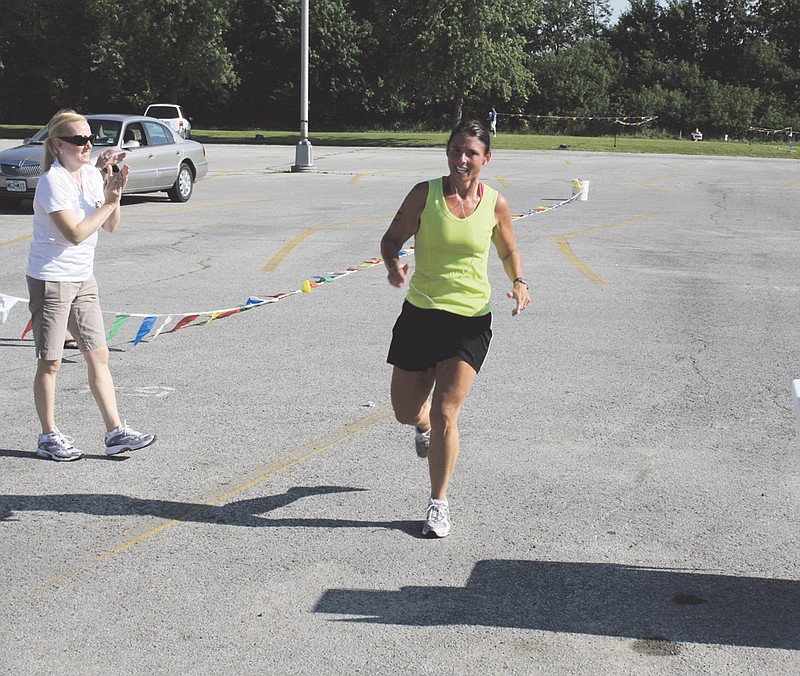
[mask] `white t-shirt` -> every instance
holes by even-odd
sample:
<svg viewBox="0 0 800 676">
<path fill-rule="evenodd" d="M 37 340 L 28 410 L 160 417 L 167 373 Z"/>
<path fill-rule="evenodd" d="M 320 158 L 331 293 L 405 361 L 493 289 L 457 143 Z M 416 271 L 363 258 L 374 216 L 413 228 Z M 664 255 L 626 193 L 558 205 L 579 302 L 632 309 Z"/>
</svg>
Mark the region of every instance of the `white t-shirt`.
<svg viewBox="0 0 800 676">
<path fill-rule="evenodd" d="M 101 172 L 93 165 L 82 165 L 82 188 L 64 167 L 57 160 L 38 182 L 34 199 L 33 236 L 28 257 L 27 276 L 40 280 L 81 282 L 89 279 L 93 273 L 94 253 L 98 238 L 97 231 L 78 244 L 72 244 L 61 234 L 50 214 L 56 211 L 69 210 L 75 212 L 78 223 L 96 211 L 104 202 L 103 178 Z"/>
</svg>

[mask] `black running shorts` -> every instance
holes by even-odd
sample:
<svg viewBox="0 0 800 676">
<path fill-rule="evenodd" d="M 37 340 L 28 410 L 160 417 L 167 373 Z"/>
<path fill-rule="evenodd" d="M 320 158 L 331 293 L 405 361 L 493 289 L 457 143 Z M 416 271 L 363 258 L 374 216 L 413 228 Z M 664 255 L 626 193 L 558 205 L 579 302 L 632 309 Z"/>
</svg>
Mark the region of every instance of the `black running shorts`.
<svg viewBox="0 0 800 676">
<path fill-rule="evenodd" d="M 405 300 L 401 313 L 394 326 L 387 362 L 405 371 L 425 371 L 435 366 L 438 362 L 457 356 L 461 357 L 478 373 L 488 353 L 492 335 L 492 313 L 476 317 L 466 317 L 440 310 L 418 308 Z"/>
</svg>

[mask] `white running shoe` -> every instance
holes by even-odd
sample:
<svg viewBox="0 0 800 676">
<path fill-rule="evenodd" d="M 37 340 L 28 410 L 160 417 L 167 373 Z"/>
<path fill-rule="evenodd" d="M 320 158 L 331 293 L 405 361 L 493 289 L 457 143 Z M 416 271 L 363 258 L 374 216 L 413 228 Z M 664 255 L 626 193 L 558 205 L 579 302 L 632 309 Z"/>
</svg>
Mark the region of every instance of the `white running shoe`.
<svg viewBox="0 0 800 676">
<path fill-rule="evenodd" d="M 427 536 L 432 533 L 434 537 L 443 538 L 449 535 L 451 530 L 451 524 L 449 512 L 449 507 L 446 501 L 435 500 L 431 497 L 426 511 L 426 515 L 422 530 L 422 535 Z"/>
<path fill-rule="evenodd" d="M 113 455 L 128 451 L 137 450 L 148 446 L 155 442 L 156 438 L 155 435 L 140 433 L 129 426 L 125 423 L 105 435 L 106 455 Z"/>
<path fill-rule="evenodd" d="M 427 458 L 430 444 L 431 428 L 423 432 L 416 428 L 415 437 L 416 454 L 421 458 Z"/>
<path fill-rule="evenodd" d="M 46 435 L 40 434 L 38 438 L 38 443 L 36 454 L 39 457 L 61 462 L 79 460 L 84 452 L 74 447 L 72 438 L 61 433 L 57 428 L 53 428 L 52 432 Z"/>
</svg>

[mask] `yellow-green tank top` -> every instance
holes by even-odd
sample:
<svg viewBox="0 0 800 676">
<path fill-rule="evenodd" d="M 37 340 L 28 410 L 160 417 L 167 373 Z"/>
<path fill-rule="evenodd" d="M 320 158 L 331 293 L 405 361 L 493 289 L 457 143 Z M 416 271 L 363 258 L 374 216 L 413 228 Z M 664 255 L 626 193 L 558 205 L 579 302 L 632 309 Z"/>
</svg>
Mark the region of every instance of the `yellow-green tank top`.
<svg viewBox="0 0 800 676">
<path fill-rule="evenodd" d="M 490 312 L 490 299 L 491 291 L 487 271 L 492 232 L 496 224 L 495 209 L 498 193 L 488 186 L 483 185 L 483 195 L 476 210 L 467 218 L 460 218 L 450 212 L 444 197 L 442 177 L 428 181 L 427 201 L 420 217 L 420 225 L 415 237 L 415 269 L 410 282 L 407 299 L 411 304 L 424 309 L 439 309 L 463 316 L 481 316 Z"/>
</svg>

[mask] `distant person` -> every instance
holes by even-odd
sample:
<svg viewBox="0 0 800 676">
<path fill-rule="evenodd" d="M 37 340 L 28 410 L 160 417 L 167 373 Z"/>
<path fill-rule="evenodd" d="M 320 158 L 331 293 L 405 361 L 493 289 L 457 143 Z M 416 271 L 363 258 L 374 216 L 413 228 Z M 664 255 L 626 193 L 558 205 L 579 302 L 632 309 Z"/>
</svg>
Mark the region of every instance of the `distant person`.
<svg viewBox="0 0 800 676">
<path fill-rule="evenodd" d="M 43 174 L 38 182 L 34 198 L 33 237 L 28 258 L 27 275 L 37 367 L 34 383 L 34 400 L 42 431 L 38 439 L 37 456 L 58 461 L 73 461 L 82 457 L 83 452 L 74 447 L 71 438 L 61 433 L 55 423 L 56 377 L 61 364 L 67 331 L 73 336 L 87 363 L 89 386 L 106 424 L 105 451 L 108 455 L 144 448 L 155 442 L 155 435 L 139 433 L 121 421 L 118 413 L 113 382 L 108 365 L 109 357 L 96 281 L 93 274 L 94 252 L 100 229 L 114 233 L 120 221 L 120 198 L 128 176 L 128 165 L 115 174 L 111 168 L 121 157 L 109 150 L 101 155 L 105 165 L 102 171 L 91 164 L 93 135 L 86 119 L 72 110 L 61 110 L 50 120 L 44 150 Z"/>
<path fill-rule="evenodd" d="M 703 139 L 703 135 L 699 128 L 696 128 L 694 132 L 692 134 L 693 141 L 696 142 Z"/>
<path fill-rule="evenodd" d="M 492 335 L 491 292 L 487 270 L 490 246 L 493 242 L 513 287 L 505 294 L 514 300 L 513 316 L 527 308 L 530 298 L 520 255 L 516 244 L 507 200 L 480 181 L 481 168 L 491 160 L 489 132 L 481 122 L 476 120 L 461 122 L 452 132 L 447 144 L 448 175 L 416 184 L 406 197 L 380 243 L 390 285 L 401 287 L 408 281 L 408 291 L 401 313 L 395 324 L 387 361 L 394 366 L 391 384 L 391 399 L 398 422 L 415 426 L 415 443 L 417 455 L 428 458 L 431 490 L 421 534 L 445 537 L 450 533 L 451 524 L 447 491 L 460 449 L 458 419 L 461 407 L 488 353 Z M 415 241 L 415 270 L 409 281 L 409 264 L 402 264 L 398 253 L 412 236 Z"/>
<path fill-rule="evenodd" d="M 493 136 L 496 137 L 497 119 L 497 114 L 496 110 L 493 106 L 489 113 L 489 126 Z"/>
</svg>

